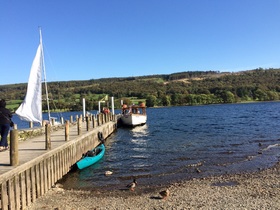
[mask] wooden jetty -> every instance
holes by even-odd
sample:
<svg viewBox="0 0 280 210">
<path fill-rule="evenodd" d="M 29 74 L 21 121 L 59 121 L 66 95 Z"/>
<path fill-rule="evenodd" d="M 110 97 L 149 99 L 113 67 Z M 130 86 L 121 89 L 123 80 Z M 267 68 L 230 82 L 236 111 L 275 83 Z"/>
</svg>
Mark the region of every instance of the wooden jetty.
<svg viewBox="0 0 280 210">
<path fill-rule="evenodd" d="M 86 151 L 98 145 L 98 132 L 102 132 L 104 139 L 117 129 L 117 124 L 116 115 L 107 115 L 101 114 L 96 117 L 91 117 L 83 121 L 80 117 L 75 124 L 67 122 L 62 128 L 55 129 L 46 124 L 45 135 L 41 135 L 22 142 L 16 142 L 13 138 L 17 137 L 17 130 L 11 130 L 11 140 L 10 150 L 0 152 L 0 174 L 1 196 L 1 209 L 4 210 L 24 209 L 38 198 L 43 195 L 60 179 L 69 172 L 71 166 L 79 160 Z"/>
</svg>

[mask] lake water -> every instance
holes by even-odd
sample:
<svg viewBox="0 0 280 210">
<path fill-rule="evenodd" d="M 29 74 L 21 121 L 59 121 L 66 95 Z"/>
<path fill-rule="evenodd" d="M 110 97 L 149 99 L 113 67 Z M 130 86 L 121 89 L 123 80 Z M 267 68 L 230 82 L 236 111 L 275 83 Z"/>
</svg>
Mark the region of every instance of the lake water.
<svg viewBox="0 0 280 210">
<path fill-rule="evenodd" d="M 217 175 L 227 173 L 237 173 L 254 171 L 269 167 L 279 161 L 280 155 L 280 130 L 279 126 L 280 112 L 280 102 L 269 102 L 265 103 L 232 104 L 201 106 L 189 106 L 147 109 L 148 119 L 146 125 L 133 128 L 120 128 L 106 140 L 106 152 L 104 158 L 96 164 L 80 171 L 71 172 L 61 181 L 66 188 L 83 189 L 118 189 L 134 177 L 143 185 L 150 186 L 170 183 L 179 180 L 212 175 Z M 106 170 L 114 172 L 111 176 L 104 176 Z"/>
</svg>

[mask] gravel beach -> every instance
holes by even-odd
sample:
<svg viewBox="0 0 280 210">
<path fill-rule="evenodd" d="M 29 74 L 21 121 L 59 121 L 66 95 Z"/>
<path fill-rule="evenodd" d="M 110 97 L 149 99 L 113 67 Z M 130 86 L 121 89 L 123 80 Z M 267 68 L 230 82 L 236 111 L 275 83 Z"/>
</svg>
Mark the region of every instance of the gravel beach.
<svg viewBox="0 0 280 210">
<path fill-rule="evenodd" d="M 280 209 L 280 162 L 273 167 L 262 171 L 243 174 L 234 174 L 203 178 L 204 179 L 195 179 L 174 183 L 168 186 L 163 186 L 154 188 L 147 186 L 141 186 L 140 182 L 134 191 L 124 189 L 109 191 L 90 191 L 66 190 L 60 187 L 54 187 L 42 197 L 41 197 L 27 209 L 31 210 L 44 209 L 69 210 L 78 210 L 90 209 L 94 210 L 109 209 L 115 210 L 131 209 L 135 210 L 152 209 L 239 209 Z M 171 195 L 166 199 L 162 199 L 159 192 L 168 188 Z"/>
</svg>

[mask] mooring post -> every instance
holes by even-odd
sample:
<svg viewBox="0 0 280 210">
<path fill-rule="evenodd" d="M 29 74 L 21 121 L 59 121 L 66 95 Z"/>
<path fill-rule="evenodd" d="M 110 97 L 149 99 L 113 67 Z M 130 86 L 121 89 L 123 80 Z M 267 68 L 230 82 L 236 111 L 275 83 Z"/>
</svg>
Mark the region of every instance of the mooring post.
<svg viewBox="0 0 280 210">
<path fill-rule="evenodd" d="M 97 114 L 96 118 L 97 117 L 96 121 L 97 119 L 97 126 L 101 125 L 99 124 L 100 122 L 100 116 L 99 118 L 100 114 Z"/>
<path fill-rule="evenodd" d="M 105 122 L 105 119 L 106 115 L 104 114 L 102 114 L 102 126 Z"/>
<path fill-rule="evenodd" d="M 33 122 L 31 120 L 29 123 L 29 128 L 33 128 Z"/>
<path fill-rule="evenodd" d="M 73 123 L 73 116 L 71 114 L 70 119 L 70 123 Z"/>
<path fill-rule="evenodd" d="M 10 165 L 13 166 L 17 166 L 19 163 L 18 146 L 18 130 L 16 129 L 14 129 L 10 131 Z"/>
<path fill-rule="evenodd" d="M 86 130 L 89 131 L 90 123 L 90 121 L 88 115 L 86 115 Z"/>
<path fill-rule="evenodd" d="M 51 124 L 47 123 L 49 124 L 46 124 L 45 129 L 45 148 L 46 150 L 50 150 L 51 148 Z"/>
<path fill-rule="evenodd" d="M 61 124 L 64 124 L 64 118 L 62 116 L 60 119 Z"/>
<path fill-rule="evenodd" d="M 108 113 L 106 113 L 104 117 L 104 122 L 102 123 L 106 123 L 108 118 Z"/>
<path fill-rule="evenodd" d="M 79 118 L 78 119 L 78 124 L 77 122 L 78 131 L 78 135 L 81 135 L 82 133 L 82 117 L 81 117 Z"/>
<path fill-rule="evenodd" d="M 65 141 L 69 141 L 69 120 L 66 120 L 65 123 Z"/>
<path fill-rule="evenodd" d="M 54 127 L 55 123 L 55 118 L 51 118 L 51 125 L 53 125 Z"/>
<path fill-rule="evenodd" d="M 96 116 L 92 115 L 92 125 L 94 129 L 96 126 L 96 122 L 95 117 Z"/>
<path fill-rule="evenodd" d="M 45 126 L 47 122 L 48 121 L 44 120 L 42 122 L 42 127 L 46 127 Z"/>
<path fill-rule="evenodd" d="M 102 125 L 103 114 L 99 114 L 98 117 L 99 122 L 98 120 L 98 126 Z"/>
</svg>

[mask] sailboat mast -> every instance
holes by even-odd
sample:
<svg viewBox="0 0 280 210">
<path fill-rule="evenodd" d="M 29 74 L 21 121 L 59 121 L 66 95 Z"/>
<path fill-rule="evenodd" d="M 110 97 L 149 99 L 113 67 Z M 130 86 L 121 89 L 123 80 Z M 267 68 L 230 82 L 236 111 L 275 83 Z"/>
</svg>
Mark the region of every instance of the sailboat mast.
<svg viewBox="0 0 280 210">
<path fill-rule="evenodd" d="M 51 118 L 50 113 L 49 102 L 48 91 L 47 87 L 46 74 L 45 68 L 44 53 L 43 47 L 42 36 L 41 28 L 39 28 L 40 36 L 40 41 L 42 56 L 42 63 L 44 78 L 43 82 L 44 82 L 46 94 L 47 107 L 48 111 L 48 119 L 51 124 Z"/>
</svg>

